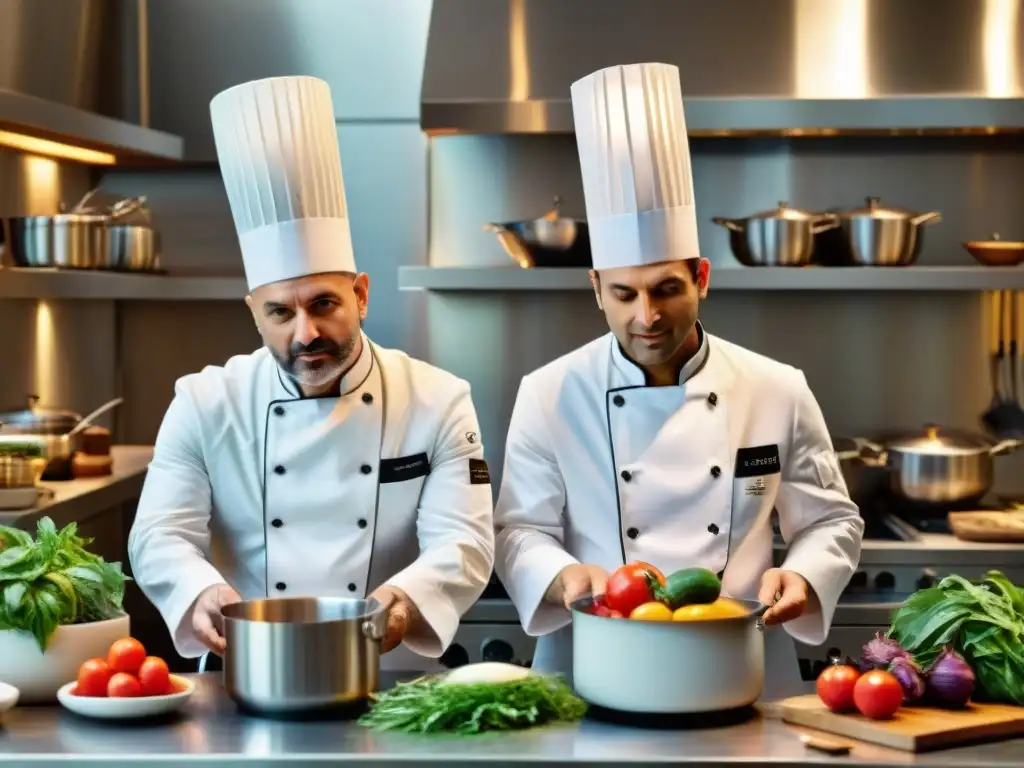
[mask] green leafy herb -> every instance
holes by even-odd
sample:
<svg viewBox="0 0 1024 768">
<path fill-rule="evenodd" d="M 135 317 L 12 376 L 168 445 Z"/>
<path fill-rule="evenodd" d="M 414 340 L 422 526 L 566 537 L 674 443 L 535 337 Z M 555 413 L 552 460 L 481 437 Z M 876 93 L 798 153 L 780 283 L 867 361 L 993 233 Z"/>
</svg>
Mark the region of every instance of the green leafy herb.
<svg viewBox="0 0 1024 768">
<path fill-rule="evenodd" d="M 975 673 L 979 696 L 991 701 L 1024 706 L 1024 591 L 1014 585 L 999 571 L 989 571 L 981 581 L 975 583 L 956 575 L 947 576 L 935 586 L 914 593 L 895 614 L 888 636 L 894 639 L 925 668 L 931 667 L 945 647 L 951 647 L 963 656 Z"/>
<path fill-rule="evenodd" d="M 369 713 L 361 718 L 360 723 L 376 730 L 389 730 L 413 733 L 438 733 L 477 734 L 489 731 L 507 731 L 556 722 L 578 720 L 586 713 L 586 704 L 576 696 L 560 676 L 545 676 L 532 674 L 522 679 L 504 682 L 445 684 L 443 677 L 430 677 L 403 684 L 374 696 L 375 701 Z"/>
<path fill-rule="evenodd" d="M 0 630 L 24 631 L 33 636 L 41 650 L 45 651 L 53 634 L 59 625 L 78 624 L 114 618 L 121 615 L 126 578 L 119 563 L 109 563 L 85 550 L 91 541 L 77 536 L 77 526 L 73 522 L 58 532 L 49 516 L 38 521 L 35 540 L 25 531 L 0 525 Z"/>
</svg>

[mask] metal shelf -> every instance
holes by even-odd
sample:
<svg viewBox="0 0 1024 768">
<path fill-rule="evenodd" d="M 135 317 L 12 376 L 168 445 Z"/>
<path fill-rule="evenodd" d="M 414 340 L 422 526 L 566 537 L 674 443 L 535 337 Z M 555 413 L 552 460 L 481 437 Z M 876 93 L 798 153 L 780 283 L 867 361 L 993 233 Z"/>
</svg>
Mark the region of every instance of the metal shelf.
<svg viewBox="0 0 1024 768">
<path fill-rule="evenodd" d="M 830 135 L 847 133 L 928 134 L 1016 131 L 1024 124 L 1024 98 L 958 97 L 912 97 L 829 99 L 716 97 L 688 97 L 684 99 L 688 135 L 692 136 L 795 135 Z M 520 101 L 425 100 L 421 105 L 421 125 L 427 134 L 490 133 L 574 133 L 571 103 L 566 97 Z"/>
<path fill-rule="evenodd" d="M 835 267 L 782 268 L 712 268 L 710 290 L 763 291 L 941 291 L 1024 290 L 1024 267 L 969 267 L 917 267 L 895 268 Z M 587 271 L 581 268 L 520 269 L 516 267 L 400 267 L 398 288 L 405 290 L 452 291 L 559 291 L 592 290 Z"/>
<path fill-rule="evenodd" d="M 133 164 L 143 162 L 179 162 L 184 156 L 184 139 L 174 135 L 24 94 L 0 89 L 0 129 L 23 135 L 70 145 L 113 155 L 115 164 Z"/>
<path fill-rule="evenodd" d="M 187 275 L 142 274 L 42 269 L 0 268 L 0 299 L 66 299 L 179 301 L 202 300 L 241 300 L 248 291 L 244 277 Z"/>
</svg>

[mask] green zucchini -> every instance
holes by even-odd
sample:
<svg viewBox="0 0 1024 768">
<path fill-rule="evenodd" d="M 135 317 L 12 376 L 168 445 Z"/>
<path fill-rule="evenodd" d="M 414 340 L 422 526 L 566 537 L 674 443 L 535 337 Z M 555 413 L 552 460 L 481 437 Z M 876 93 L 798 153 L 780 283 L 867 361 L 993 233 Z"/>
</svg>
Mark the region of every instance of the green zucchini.
<svg viewBox="0 0 1024 768">
<path fill-rule="evenodd" d="M 665 585 L 658 590 L 658 598 L 674 610 L 685 605 L 711 603 L 715 602 L 721 594 L 721 581 L 715 573 L 705 568 L 694 567 L 676 571 L 667 577 Z"/>
</svg>

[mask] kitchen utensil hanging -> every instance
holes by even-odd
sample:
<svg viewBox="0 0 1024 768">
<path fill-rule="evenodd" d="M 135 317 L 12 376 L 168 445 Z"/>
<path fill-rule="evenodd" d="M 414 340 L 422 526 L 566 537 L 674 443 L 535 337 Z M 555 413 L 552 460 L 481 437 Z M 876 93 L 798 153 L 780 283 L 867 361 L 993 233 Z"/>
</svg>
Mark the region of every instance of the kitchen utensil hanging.
<svg viewBox="0 0 1024 768">
<path fill-rule="evenodd" d="M 994 291 L 992 298 L 991 324 L 995 330 L 991 353 L 995 361 L 990 365 L 993 382 L 994 396 L 989 408 L 982 414 L 981 420 L 988 430 L 1003 439 L 1012 439 L 1024 437 L 1024 411 L 1018 401 L 1019 366 L 1018 333 L 1019 322 L 1018 311 L 1018 297 L 1014 291 Z"/>
</svg>

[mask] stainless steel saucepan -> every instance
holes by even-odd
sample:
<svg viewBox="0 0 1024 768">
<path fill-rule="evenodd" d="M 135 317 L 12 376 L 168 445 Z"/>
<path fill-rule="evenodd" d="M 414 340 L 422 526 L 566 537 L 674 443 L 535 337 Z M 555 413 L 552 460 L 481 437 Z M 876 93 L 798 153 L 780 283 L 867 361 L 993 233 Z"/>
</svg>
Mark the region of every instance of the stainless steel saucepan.
<svg viewBox="0 0 1024 768">
<path fill-rule="evenodd" d="M 815 244 L 814 235 L 836 228 L 839 224 L 838 217 L 831 213 L 814 213 L 793 208 L 781 201 L 776 209 L 758 213 L 744 219 L 733 219 L 714 217 L 711 221 L 728 229 L 730 234 L 730 246 L 736 259 L 745 266 L 804 266 L 811 262 Z"/>
<path fill-rule="evenodd" d="M 510 222 L 485 224 L 485 230 L 495 232 L 499 241 L 511 259 L 523 268 L 546 267 L 591 267 L 592 261 L 587 221 L 563 216 L 560 212 L 561 200 L 556 196 L 552 208 L 544 215 L 536 219 Z"/>
<path fill-rule="evenodd" d="M 839 213 L 841 238 L 849 260 L 860 266 L 908 266 L 917 261 L 923 240 L 921 227 L 926 224 L 940 222 L 941 214 L 937 211 L 916 213 L 899 208 L 883 206 L 878 197 L 868 197 L 865 207 Z"/>
<path fill-rule="evenodd" d="M 1024 442 L 1016 439 L 995 442 L 981 435 L 953 430 L 942 430 L 937 426 L 929 424 L 922 433 L 893 436 L 877 442 L 857 438 L 867 452 L 885 462 L 889 475 L 888 487 L 895 495 L 911 502 L 933 505 L 956 505 L 980 500 L 992 487 L 995 475 L 994 458 L 1017 450 Z"/>
<path fill-rule="evenodd" d="M 222 608 L 226 646 L 223 665 L 224 686 L 228 694 L 242 709 L 266 715 L 298 714 L 358 703 L 368 698 L 379 687 L 380 645 L 386 631 L 388 606 L 374 600 L 323 597 L 315 598 L 266 599 L 240 602 Z"/>
</svg>

